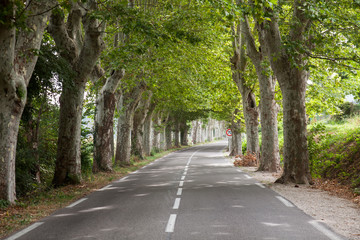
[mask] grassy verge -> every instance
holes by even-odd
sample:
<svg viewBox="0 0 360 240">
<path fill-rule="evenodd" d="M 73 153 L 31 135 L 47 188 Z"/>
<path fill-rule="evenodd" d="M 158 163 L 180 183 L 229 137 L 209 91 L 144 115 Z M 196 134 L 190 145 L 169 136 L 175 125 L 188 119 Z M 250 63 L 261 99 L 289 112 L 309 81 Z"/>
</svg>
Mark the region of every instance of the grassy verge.
<svg viewBox="0 0 360 240">
<path fill-rule="evenodd" d="M 324 121 L 313 124 L 309 126 L 309 149 L 311 170 L 312 174 L 317 180 L 320 187 L 324 189 L 337 191 L 346 188 L 352 192 L 349 196 L 359 201 L 360 189 L 360 116 L 356 116 L 339 122 L 329 121 Z M 340 191 L 339 195 L 344 195 L 344 191 Z"/>
<path fill-rule="evenodd" d="M 65 186 L 60 188 L 49 188 L 45 190 L 39 190 L 38 192 L 34 192 L 29 196 L 18 199 L 17 204 L 13 206 L 7 206 L 0 207 L 0 238 L 8 235 L 15 231 L 26 227 L 36 221 L 49 215 L 59 208 L 62 208 L 96 190 L 140 168 L 161 157 L 170 153 L 186 147 L 182 147 L 154 154 L 154 156 L 150 156 L 141 161 L 133 158 L 130 166 L 122 167 L 116 167 L 112 173 L 99 173 L 90 175 L 84 178 L 82 183 L 78 185 Z"/>
</svg>

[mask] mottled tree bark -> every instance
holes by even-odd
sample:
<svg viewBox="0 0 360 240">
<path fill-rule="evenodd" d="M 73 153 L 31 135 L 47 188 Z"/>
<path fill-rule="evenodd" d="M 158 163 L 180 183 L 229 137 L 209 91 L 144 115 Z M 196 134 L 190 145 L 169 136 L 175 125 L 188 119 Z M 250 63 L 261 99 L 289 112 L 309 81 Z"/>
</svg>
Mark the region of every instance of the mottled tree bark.
<svg viewBox="0 0 360 240">
<path fill-rule="evenodd" d="M 172 128 L 173 122 L 171 118 L 169 117 L 168 116 L 165 126 L 165 142 L 166 150 L 168 150 L 172 148 Z"/>
<path fill-rule="evenodd" d="M 133 130 L 132 143 L 132 154 L 139 157 L 140 159 L 144 159 L 144 154 L 145 156 L 143 144 L 144 127 L 144 123 L 150 107 L 152 95 L 152 92 L 149 91 L 148 94 L 144 95 L 142 99 L 141 100 L 139 105 L 135 111 L 134 116 Z"/>
<path fill-rule="evenodd" d="M 50 9 L 56 5 L 57 1 L 50 1 L 40 0 L 29 2 L 24 11 L 23 15 L 35 15 L 25 20 L 26 29 L 18 28 L 17 30 L 13 21 L 16 19 L 16 6 L 15 1 L 2 1 L 0 4 L 0 9 L 7 9 L 7 11 L 3 11 L 2 20 L 0 23 L 0 116 L 0 182 L 0 198 L 8 201 L 14 204 L 16 199 L 15 182 L 15 162 L 17 139 L 21 115 L 25 105 L 27 94 L 27 87 L 35 66 L 37 59 L 36 50 L 40 49 L 41 42 L 44 30 L 47 24 L 50 12 L 44 12 L 44 10 Z"/>
<path fill-rule="evenodd" d="M 141 98 L 142 93 L 146 90 L 146 86 L 144 83 L 140 82 L 132 91 L 122 94 L 119 99 L 118 106 L 118 110 L 120 114 L 118 121 L 117 134 L 116 152 L 115 159 L 115 165 L 130 165 L 131 143 L 131 133 L 133 129 L 133 119 L 135 110 Z"/>
<path fill-rule="evenodd" d="M 264 35 L 264 43 L 267 50 L 271 66 L 278 81 L 283 95 L 283 111 L 284 115 L 283 119 L 284 139 L 284 171 L 282 177 L 276 181 L 282 183 L 293 182 L 303 184 L 313 183 L 310 173 L 309 166 L 309 160 L 307 144 L 306 114 L 305 107 L 305 101 L 306 85 L 308 78 L 308 73 L 306 70 L 306 59 L 301 53 L 301 51 L 287 52 L 281 39 L 281 35 L 275 15 L 271 17 L 271 21 L 264 21 L 260 27 L 261 35 Z M 307 2 L 304 0 L 294 1 L 293 12 L 293 16 L 290 22 L 291 26 L 288 36 L 289 40 L 293 42 L 304 42 L 304 35 L 311 23 L 306 14 L 303 5 Z"/>
<path fill-rule="evenodd" d="M 260 159 L 259 139 L 258 130 L 258 120 L 259 114 L 258 109 L 256 103 L 255 96 L 251 89 L 247 86 L 245 78 L 243 73 L 246 67 L 246 59 L 244 47 L 245 42 L 243 41 L 241 42 L 240 28 L 238 25 L 237 31 L 233 30 L 235 38 L 233 42 L 234 54 L 231 60 L 233 73 L 232 77 L 237 86 L 242 97 L 243 110 L 245 121 L 246 130 L 247 146 L 247 152 L 255 155 L 258 160 Z"/>
<path fill-rule="evenodd" d="M 192 122 L 192 140 L 193 144 L 197 144 L 198 134 L 199 123 L 198 120 L 196 120 Z"/>
<path fill-rule="evenodd" d="M 271 76 L 270 64 L 266 54 L 266 48 L 264 45 L 263 35 L 259 34 L 259 39 L 262 51 L 257 50 L 246 16 L 245 20 L 241 22 L 241 28 L 240 32 L 242 33 L 241 41 L 246 42 L 247 50 L 248 55 L 255 67 L 260 87 L 260 114 L 262 138 L 261 153 L 259 171 L 267 171 L 276 172 L 280 170 L 280 159 L 278 141 L 278 133 L 277 116 L 279 108 L 275 100 L 275 89 L 276 79 Z"/>
<path fill-rule="evenodd" d="M 92 10 L 96 8 L 96 2 L 92 0 L 87 2 L 84 6 L 76 2 L 72 2 L 72 6 L 66 23 L 65 24 L 63 10 L 59 8 L 52 13 L 49 27 L 49 31 L 53 37 L 62 57 L 67 60 L 72 67 L 75 73 L 73 78 L 68 81 L 63 81 L 63 90 L 60 99 L 60 114 L 58 144 L 55 172 L 53 182 L 56 187 L 65 184 L 75 184 L 81 182 L 81 145 L 80 147 L 82 110 L 85 87 L 89 77 L 97 61 L 104 46 L 102 38 L 103 32 L 103 28 L 97 19 L 90 16 Z"/>
<path fill-rule="evenodd" d="M 152 149 L 154 149 L 156 153 L 157 152 L 159 151 L 161 147 L 160 138 L 161 126 L 161 122 L 160 113 L 158 112 L 157 111 L 154 117 L 153 128 L 153 136 Z"/>
<path fill-rule="evenodd" d="M 180 143 L 180 122 L 177 120 L 175 120 L 175 124 L 174 128 L 175 126 L 174 137 L 174 146 L 178 148 L 178 146 L 179 148 L 181 144 Z"/>
<path fill-rule="evenodd" d="M 181 145 L 186 146 L 188 145 L 188 127 L 186 121 L 187 120 L 182 120 L 180 123 L 180 137 Z"/>
<path fill-rule="evenodd" d="M 106 171 L 112 171 L 112 167 L 113 149 L 112 151 L 113 143 L 113 139 L 114 115 L 116 103 L 116 91 L 120 82 L 124 75 L 124 70 L 116 70 L 106 81 L 99 94 L 96 101 L 95 127 L 94 140 L 94 153 L 93 172 Z"/>
<path fill-rule="evenodd" d="M 151 155 L 152 145 L 152 132 L 151 132 L 153 125 L 153 120 L 152 122 L 153 115 L 156 105 L 155 103 L 151 103 L 148 113 L 145 119 L 144 126 L 144 136 L 143 141 L 144 151 L 145 155 L 149 156 Z"/>
<path fill-rule="evenodd" d="M 229 155 L 230 156 L 242 155 L 242 147 L 241 128 L 241 120 L 236 117 L 239 113 L 240 112 L 237 108 L 233 113 L 231 125 L 232 137 L 232 148 Z"/>
</svg>

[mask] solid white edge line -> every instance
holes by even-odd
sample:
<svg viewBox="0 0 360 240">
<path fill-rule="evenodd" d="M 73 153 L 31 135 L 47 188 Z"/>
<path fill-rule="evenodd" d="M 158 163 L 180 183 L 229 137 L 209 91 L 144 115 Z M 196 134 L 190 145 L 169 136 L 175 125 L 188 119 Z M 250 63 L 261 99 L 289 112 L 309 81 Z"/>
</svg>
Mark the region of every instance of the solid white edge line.
<svg viewBox="0 0 360 240">
<path fill-rule="evenodd" d="M 111 187 L 112 187 L 111 183 L 110 185 L 108 185 L 102 188 L 97 190 L 98 191 L 102 191 L 107 189 Z"/>
<path fill-rule="evenodd" d="M 177 216 L 177 214 L 171 214 L 168 221 L 165 232 L 169 233 L 174 232 L 176 218 Z"/>
<path fill-rule="evenodd" d="M 180 205 L 181 198 L 176 198 L 173 206 L 173 209 L 178 209 Z"/>
<path fill-rule="evenodd" d="M 255 183 L 256 185 L 262 188 L 266 188 L 263 184 L 259 183 Z"/>
<path fill-rule="evenodd" d="M 177 194 L 178 196 L 182 195 L 182 188 L 178 188 Z"/>
<path fill-rule="evenodd" d="M 181 180 L 184 180 L 185 178 L 185 176 L 183 176 L 182 175 Z"/>
<path fill-rule="evenodd" d="M 284 198 L 280 196 L 276 196 L 276 198 L 282 202 L 285 206 L 290 207 L 294 207 L 294 205 L 290 202 Z"/>
<path fill-rule="evenodd" d="M 182 187 L 184 183 L 184 181 L 180 181 L 179 186 L 180 187 Z"/>
<path fill-rule="evenodd" d="M 336 235 L 331 231 L 325 227 L 318 223 L 320 222 L 316 220 L 311 220 L 313 221 L 309 221 L 310 224 L 319 231 L 321 232 L 332 240 L 342 240 L 342 238 L 341 238 Z"/>
<path fill-rule="evenodd" d="M 66 208 L 71 208 L 75 206 L 88 199 L 89 198 L 83 198 L 67 206 Z"/>
<path fill-rule="evenodd" d="M 5 239 L 8 240 L 14 240 L 22 236 L 38 227 L 44 223 L 42 222 L 37 222 L 33 224 L 26 228 L 14 235 L 9 237 L 9 238 Z"/>
<path fill-rule="evenodd" d="M 251 179 L 252 177 L 246 174 L 244 175 L 247 179 Z"/>
</svg>

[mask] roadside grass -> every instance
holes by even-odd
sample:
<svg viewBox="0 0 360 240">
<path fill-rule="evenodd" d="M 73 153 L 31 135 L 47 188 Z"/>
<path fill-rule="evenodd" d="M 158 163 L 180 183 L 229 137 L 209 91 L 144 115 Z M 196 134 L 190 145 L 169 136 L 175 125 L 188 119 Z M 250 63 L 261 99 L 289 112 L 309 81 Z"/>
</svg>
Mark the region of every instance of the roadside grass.
<svg viewBox="0 0 360 240">
<path fill-rule="evenodd" d="M 84 176 L 82 183 L 78 185 L 70 185 L 58 188 L 49 187 L 46 189 L 40 189 L 32 193 L 25 197 L 19 198 L 16 205 L 8 206 L 0 204 L 0 238 L 7 236 L 16 231 L 26 227 L 31 224 L 51 214 L 58 209 L 62 208 L 100 188 L 101 188 L 116 180 L 121 178 L 132 172 L 137 170 L 153 161 L 170 153 L 191 146 L 184 146 L 153 154 L 153 156 L 148 156 L 143 160 L 132 157 L 131 161 L 131 165 L 119 167 L 118 166 L 114 167 L 113 172 L 92 174 Z"/>
<path fill-rule="evenodd" d="M 341 121 L 325 120 L 309 125 L 309 135 L 311 139 L 309 139 L 310 166 L 312 175 L 316 180 L 316 184 L 321 188 L 339 195 L 345 195 L 346 191 L 349 198 L 353 198 L 354 202 L 359 203 L 360 201 L 360 116 L 354 116 L 352 117 Z"/>
</svg>

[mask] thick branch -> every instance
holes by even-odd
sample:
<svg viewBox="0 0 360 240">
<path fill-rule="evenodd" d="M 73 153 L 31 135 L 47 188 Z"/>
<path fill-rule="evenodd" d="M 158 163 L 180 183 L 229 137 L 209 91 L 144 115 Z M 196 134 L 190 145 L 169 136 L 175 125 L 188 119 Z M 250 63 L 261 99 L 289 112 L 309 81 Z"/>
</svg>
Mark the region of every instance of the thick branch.
<svg viewBox="0 0 360 240">
<path fill-rule="evenodd" d="M 60 49 L 61 55 L 70 63 L 74 63 L 74 62 L 77 58 L 77 54 L 75 42 L 72 40 L 68 34 L 64 20 L 64 13 L 60 7 L 55 11 L 53 11 L 53 12 L 50 19 L 50 24 L 48 28 L 49 33 L 51 34 L 54 39 L 56 44 Z"/>
<path fill-rule="evenodd" d="M 260 64 L 260 55 L 256 48 L 255 41 L 250 30 L 248 19 L 245 15 L 243 21 L 241 21 L 241 32 L 246 41 L 247 50 L 248 54 L 252 61 L 254 61 L 254 64 Z"/>
</svg>

